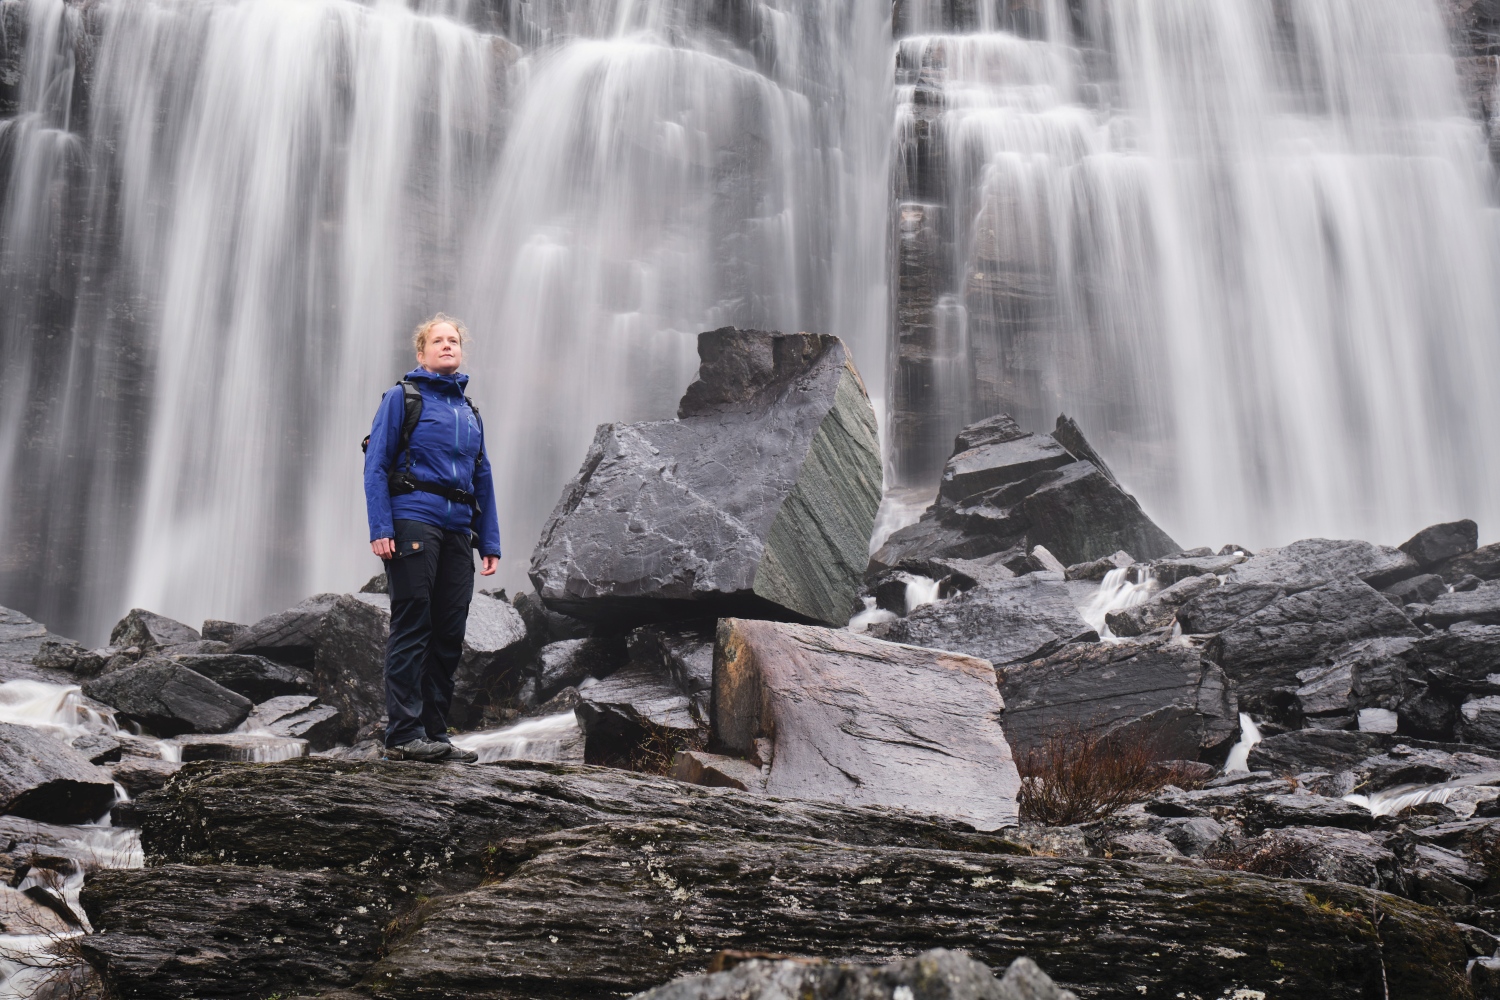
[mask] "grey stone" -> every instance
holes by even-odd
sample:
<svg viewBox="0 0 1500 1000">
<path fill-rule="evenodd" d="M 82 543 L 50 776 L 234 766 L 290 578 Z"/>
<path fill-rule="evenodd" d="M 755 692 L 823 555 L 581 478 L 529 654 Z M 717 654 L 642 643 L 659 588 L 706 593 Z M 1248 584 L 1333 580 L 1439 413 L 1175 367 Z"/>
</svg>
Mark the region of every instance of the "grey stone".
<svg viewBox="0 0 1500 1000">
<path fill-rule="evenodd" d="M 157 658 L 145 660 L 86 682 L 83 687 L 84 694 L 115 709 L 119 713 L 161 736 L 174 736 L 184 733 L 225 733 L 242 723 L 252 707 L 251 701 L 183 665 L 167 659 Z"/>
<path fill-rule="evenodd" d="M 1106 624 L 1116 637 L 1137 637 L 1159 629 L 1168 628 L 1174 624 L 1178 609 L 1195 598 L 1220 586 L 1219 577 L 1210 573 L 1197 576 L 1184 577 L 1151 595 L 1144 603 L 1106 614 Z"/>
<path fill-rule="evenodd" d="M 384 664 L 389 625 L 388 599 L 383 595 L 354 595 L 320 594 L 256 623 L 234 641 L 231 651 L 258 655 L 311 672 L 319 701 L 335 707 L 343 724 L 338 742 L 351 743 L 359 731 L 381 721 L 385 715 Z"/>
<path fill-rule="evenodd" d="M 1156 640 L 1143 642 L 1085 643 L 1068 646 L 1046 658 L 997 668 L 999 689 L 1006 705 L 1002 723 L 1018 760 L 1042 751 L 1050 735 L 1072 731 L 1102 731 L 1140 739 L 1161 759 L 1197 759 L 1204 751 L 1233 742 L 1238 733 L 1238 704 L 1221 670 L 1190 647 L 1169 641 Z"/>
<path fill-rule="evenodd" d="M 199 632 L 187 625 L 143 609 L 136 608 L 132 610 L 113 627 L 110 637 L 109 645 L 122 648 L 133 646 L 146 653 L 170 647 L 198 642 L 203 639 Z"/>
<path fill-rule="evenodd" d="M 1488 581 L 1471 591 L 1446 593 L 1435 598 L 1421 614 L 1420 621 L 1441 628 L 1447 628 L 1460 622 L 1471 622 L 1483 625 L 1500 625 L 1500 581 Z"/>
<path fill-rule="evenodd" d="M 1456 735 L 1464 742 L 1500 749 L 1500 696 L 1491 695 L 1465 702 L 1460 708 L 1458 727 Z"/>
<path fill-rule="evenodd" d="M 211 680 L 256 702 L 284 695 L 303 694 L 315 690 L 314 679 L 308 671 L 278 663 L 265 657 L 239 653 L 175 655 L 170 658 Z"/>
<path fill-rule="evenodd" d="M 160 790 L 183 765 L 179 762 L 128 756 L 110 767 L 110 775 L 134 798 L 149 792 Z"/>
<path fill-rule="evenodd" d="M 1330 827 L 1357 830 L 1370 830 L 1376 825 L 1376 819 L 1369 810 L 1343 799 L 1302 792 L 1268 795 L 1250 800 L 1247 805 L 1247 825 L 1259 829 L 1299 826 Z"/>
<path fill-rule="evenodd" d="M 1459 774 L 1488 769 L 1500 758 L 1500 752 L 1474 746 L 1437 743 L 1388 734 L 1319 730 L 1301 730 L 1266 737 L 1251 750 L 1248 763 L 1253 770 L 1289 774 L 1319 771 L 1334 773 L 1360 770 L 1367 761 L 1377 761 L 1390 752 L 1406 747 L 1405 759 L 1410 760 L 1415 751 L 1430 751 L 1442 755 L 1440 765 L 1434 764 L 1428 771 L 1388 772 L 1385 779 L 1391 785 L 1406 780 L 1423 782 L 1444 781 Z M 1476 761 L 1488 760 L 1491 764 L 1475 763 L 1467 770 L 1454 769 L 1453 754 L 1473 755 Z M 1372 775 L 1366 770 L 1363 777 L 1367 779 Z"/>
<path fill-rule="evenodd" d="M 1207 554 L 1191 556 L 1184 555 L 1155 560 L 1150 563 L 1150 573 L 1164 588 L 1183 580 L 1208 574 L 1220 575 L 1226 573 L 1232 568 L 1245 562 L 1248 558 L 1244 550 L 1236 549 L 1227 554 Z"/>
<path fill-rule="evenodd" d="M 23 663 L 31 663 L 47 640 L 59 641 L 70 646 L 78 646 L 75 642 L 54 635 L 42 624 L 13 609 L 0 607 L 0 660 Z"/>
<path fill-rule="evenodd" d="M 691 696 L 709 692 L 712 686 L 713 664 L 714 623 L 707 622 L 686 626 L 646 626 L 633 631 L 627 639 L 628 652 L 633 661 L 653 664 L 668 673 L 682 692 Z"/>
<path fill-rule="evenodd" d="M 1447 592 L 1447 585 L 1440 576 L 1433 574 L 1423 574 L 1399 582 L 1384 589 L 1382 592 L 1395 599 L 1399 607 L 1408 604 L 1427 604 Z"/>
<path fill-rule="evenodd" d="M 119 761 L 124 754 L 122 742 L 111 735 L 91 733 L 86 733 L 71 740 L 69 745 L 92 763 L 97 765 Z"/>
<path fill-rule="evenodd" d="M 888 805 L 954 817 L 986 830 L 1017 822 L 1015 799 L 1020 781 L 998 718 L 1002 707 L 990 663 L 962 655 L 893 644 L 839 630 L 739 619 L 720 620 L 714 662 L 714 736 L 717 744 L 735 755 L 751 756 L 758 738 L 769 738 L 774 746 L 766 793 L 855 804 Z"/>
<path fill-rule="evenodd" d="M 846 348 L 839 338 L 812 334 L 782 335 L 725 329 L 699 335 L 700 374 L 682 397 L 677 420 L 600 426 L 579 475 L 567 486 L 532 555 L 531 578 L 547 606 L 590 620 L 644 620 L 746 613 L 842 624 L 855 604 L 881 493 L 882 478 L 874 412 Z"/>
<path fill-rule="evenodd" d="M 241 635 L 248 630 L 248 626 L 240 623 L 214 619 L 208 619 L 203 622 L 201 631 L 204 640 L 213 640 L 231 644 Z"/>
<path fill-rule="evenodd" d="M 1472 576 L 1482 580 L 1491 580 L 1500 579 L 1500 543 L 1491 543 L 1466 554 L 1456 556 L 1430 567 L 1431 571 L 1441 576 L 1450 584 L 1456 584 L 1465 577 Z"/>
<path fill-rule="evenodd" d="M 1201 856 L 1225 835 L 1226 829 L 1222 824 L 1209 817 L 1174 817 L 1162 821 L 1158 831 L 1181 853 L 1188 856 Z"/>
<path fill-rule="evenodd" d="M 923 606 L 903 618 L 870 626 L 870 636 L 896 643 L 947 650 L 987 659 L 995 666 L 1045 656 L 1069 643 L 1098 641 L 1098 633 L 1084 621 L 1063 584 L 1028 575 L 1016 579 L 973 588 L 950 599 Z"/>
<path fill-rule="evenodd" d="M 939 490 L 940 497 L 955 501 L 992 489 L 1024 480 L 1034 475 L 1072 463 L 1077 460 L 1053 438 L 1031 434 L 1004 441 L 992 441 L 953 455 L 944 469 Z"/>
<path fill-rule="evenodd" d="M 508 602 L 480 593 L 471 599 L 460 663 L 454 674 L 454 691 L 449 723 L 461 730 L 480 726 L 488 713 L 511 702 L 524 681 L 524 671 L 532 651 L 527 626 L 520 613 Z"/>
<path fill-rule="evenodd" d="M 1237 846 L 1241 855 L 1250 855 L 1259 852 L 1270 855 L 1292 856 L 1293 869 L 1286 874 L 1292 877 L 1347 884 L 1387 892 L 1403 892 L 1404 883 L 1396 854 L 1369 833 L 1347 828 L 1316 826 L 1293 826 L 1268 831 Z"/>
<path fill-rule="evenodd" d="M 693 701 L 675 683 L 670 673 L 655 664 L 632 662 L 599 682 L 580 689 L 580 701 L 574 712 L 585 735 L 587 760 L 603 762 L 613 748 L 626 749 L 654 731 L 665 730 L 688 737 L 707 727 L 707 716 L 695 714 Z"/>
<path fill-rule="evenodd" d="M 1180 605 L 1175 612 L 1175 618 L 1185 634 L 1202 635 L 1215 634 L 1256 612 L 1287 594 L 1283 588 L 1274 584 L 1255 584 L 1231 583 L 1207 590 Z"/>
<path fill-rule="evenodd" d="M 628 656 L 626 643 L 617 637 L 595 637 L 554 642 L 542 647 L 532 668 L 533 674 L 523 695 L 528 704 L 539 704 L 549 699 L 565 687 L 576 686 L 589 677 L 601 679 L 608 677 L 626 663 Z"/>
<path fill-rule="evenodd" d="M 1414 624 L 1367 584 L 1351 576 L 1281 597 L 1221 631 L 1206 647 L 1206 652 L 1236 683 L 1243 709 L 1255 713 L 1275 714 L 1287 708 L 1298 685 L 1296 674 L 1333 647 L 1374 636 L 1421 636 Z M 1284 699 L 1277 689 L 1286 690 Z"/>
<path fill-rule="evenodd" d="M 267 734 L 286 738 L 307 740 L 309 751 L 327 750 L 336 744 L 338 734 L 342 728 L 335 708 L 320 704 L 314 695 L 288 695 L 269 699 L 256 705 L 242 727 L 246 732 Z"/>
<path fill-rule="evenodd" d="M 1065 579 L 1072 580 L 1102 581 L 1112 570 L 1128 568 L 1135 562 L 1134 557 L 1122 550 L 1113 554 L 1090 562 L 1075 564 L 1066 568 Z"/>
<path fill-rule="evenodd" d="M 1412 556 L 1421 568 L 1426 568 L 1446 560 L 1475 551 L 1478 546 L 1478 526 L 1473 520 L 1463 520 L 1433 525 L 1422 530 L 1400 546 L 1400 550 Z"/>
<path fill-rule="evenodd" d="M 1375 588 L 1382 588 L 1419 573 L 1420 567 L 1411 556 L 1395 548 L 1357 540 L 1334 540 L 1314 538 L 1301 540 L 1281 548 L 1266 549 L 1230 570 L 1227 582 L 1273 584 L 1293 593 L 1352 576 L 1357 577 Z"/>
<path fill-rule="evenodd" d="M 1145 515 L 1137 502 L 1088 462 L 1078 461 L 952 503 L 938 502 L 916 523 L 894 532 L 872 559 L 872 568 L 877 571 L 925 558 L 953 557 L 975 559 L 1019 547 L 1027 551 L 1040 544 L 1065 565 L 1089 562 L 1122 550 L 1147 559 L 1174 552 L 1180 548 Z"/>
<path fill-rule="evenodd" d="M 0 812 L 47 823 L 76 824 L 96 820 L 106 813 L 115 797 L 113 781 L 107 772 L 94 765 L 80 753 L 60 740 L 37 729 L 0 722 Z"/>
<path fill-rule="evenodd" d="M 761 767 L 750 761 L 740 758 L 689 750 L 677 752 L 669 775 L 679 780 L 703 786 L 733 788 L 745 791 L 764 791 L 765 775 Z"/>
</svg>

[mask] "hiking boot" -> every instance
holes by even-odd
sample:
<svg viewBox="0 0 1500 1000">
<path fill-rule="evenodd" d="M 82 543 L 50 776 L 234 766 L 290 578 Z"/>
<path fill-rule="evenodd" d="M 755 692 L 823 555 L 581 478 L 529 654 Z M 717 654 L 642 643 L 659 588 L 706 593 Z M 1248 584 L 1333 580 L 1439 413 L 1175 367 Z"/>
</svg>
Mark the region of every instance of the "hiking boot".
<svg viewBox="0 0 1500 1000">
<path fill-rule="evenodd" d="M 417 738 L 395 747 L 387 747 L 384 753 L 385 760 L 407 760 L 429 762 L 447 760 L 454 749 L 447 743 Z"/>
<path fill-rule="evenodd" d="M 479 759 L 478 754 L 473 751 L 465 749 L 453 744 L 448 744 L 450 747 L 450 753 L 446 760 L 452 762 L 477 763 Z"/>
</svg>

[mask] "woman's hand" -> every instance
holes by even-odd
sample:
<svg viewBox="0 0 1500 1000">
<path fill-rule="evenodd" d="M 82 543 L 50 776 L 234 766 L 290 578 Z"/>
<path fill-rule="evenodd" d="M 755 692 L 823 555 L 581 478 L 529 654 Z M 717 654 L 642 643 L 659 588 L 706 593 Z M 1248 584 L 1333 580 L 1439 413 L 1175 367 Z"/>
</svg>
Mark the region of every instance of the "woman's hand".
<svg viewBox="0 0 1500 1000">
<path fill-rule="evenodd" d="M 373 553 L 383 560 L 389 560 L 394 556 L 395 548 L 394 538 L 388 538 L 377 539 L 371 542 L 371 548 Z"/>
<path fill-rule="evenodd" d="M 498 557 L 491 555 L 485 555 L 482 559 L 482 567 L 479 573 L 483 576 L 493 575 L 497 570 L 499 561 Z"/>
</svg>

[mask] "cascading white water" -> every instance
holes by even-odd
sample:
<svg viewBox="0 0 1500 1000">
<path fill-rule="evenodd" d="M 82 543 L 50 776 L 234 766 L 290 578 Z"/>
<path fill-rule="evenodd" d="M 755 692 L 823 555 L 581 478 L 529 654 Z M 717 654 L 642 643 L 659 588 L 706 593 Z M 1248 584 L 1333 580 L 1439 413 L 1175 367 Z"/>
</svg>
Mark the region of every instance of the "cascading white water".
<svg viewBox="0 0 1500 1000">
<path fill-rule="evenodd" d="M 67 0 L 23 0 L 26 32 L 14 117 L 0 119 L 0 516 L 18 541 L 0 554 L 0 599 L 91 640 L 132 603 L 185 619 L 252 617 L 319 590 L 353 588 L 378 567 L 366 552 L 357 448 L 379 393 L 410 365 L 407 330 L 437 307 L 465 316 L 476 335 L 467 360 L 494 452 L 507 554 L 501 584 L 518 587 L 536 533 L 599 420 L 668 416 L 694 365 L 693 334 L 723 323 L 842 334 L 879 398 L 891 326 L 897 333 L 888 412 L 893 469 L 940 464 L 958 423 L 1004 409 L 1036 428 L 1068 410 L 1156 518 L 1182 542 L 1280 543 L 1308 533 L 1394 541 L 1427 522 L 1497 510 L 1495 213 L 1481 129 L 1462 102 L 1436 0 L 1053 0 L 1024 4 L 759 0 L 549 0 L 501 5 L 450 0 L 105 0 L 84 10 Z M 887 238 L 924 218 L 938 219 L 930 309 Z M 938 429 L 919 441 L 897 431 L 931 417 Z"/>
<path fill-rule="evenodd" d="M 1462 102 L 1438 3 L 1406 0 L 1219 0 L 1089 0 L 1075 6 L 1077 35 L 1054 17 L 1035 40 L 1000 31 L 915 35 L 900 42 L 907 143 L 920 146 L 916 124 L 929 119 L 937 148 L 924 189 L 952 217 L 944 288 L 933 313 L 937 353 L 962 375 L 936 397 L 950 413 L 936 448 L 964 421 L 1003 409 L 1042 429 L 1062 410 L 1078 418 L 1110 462 L 1173 535 L 1191 545 L 1233 536 L 1265 545 L 1318 534 L 1396 542 L 1429 522 L 1467 515 L 1488 523 L 1500 516 L 1496 490 L 1497 293 L 1493 179 L 1480 128 Z M 942 23 L 932 16 L 913 19 L 914 32 Z"/>
</svg>

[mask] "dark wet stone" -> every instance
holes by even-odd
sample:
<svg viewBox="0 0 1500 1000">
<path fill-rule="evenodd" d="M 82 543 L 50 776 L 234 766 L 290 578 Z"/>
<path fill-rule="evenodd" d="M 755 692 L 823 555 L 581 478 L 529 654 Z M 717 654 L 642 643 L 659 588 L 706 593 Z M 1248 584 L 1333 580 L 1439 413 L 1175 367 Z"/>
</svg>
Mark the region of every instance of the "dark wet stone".
<svg viewBox="0 0 1500 1000">
<path fill-rule="evenodd" d="M 611 675 L 628 661 L 627 643 L 619 637 L 596 637 L 558 641 L 542 647 L 531 669 L 532 675 L 523 689 L 522 698 L 529 705 L 542 703 L 566 687 L 575 687 L 588 678 L 604 679 Z"/>
<path fill-rule="evenodd" d="M 1420 615 L 1420 621 L 1438 628 L 1447 628 L 1461 622 L 1470 622 L 1482 625 L 1500 625 L 1500 581 L 1489 581 L 1471 591 L 1447 593 L 1437 596 Z"/>
<path fill-rule="evenodd" d="M 1433 525 L 1422 530 L 1400 546 L 1400 550 L 1412 556 L 1422 568 L 1475 551 L 1478 546 L 1478 525 L 1472 520 L 1465 519 L 1458 521 Z"/>
<path fill-rule="evenodd" d="M 110 772 L 115 781 L 121 785 L 132 798 L 161 789 L 183 765 L 179 762 L 128 756 L 110 767 Z"/>
<path fill-rule="evenodd" d="M 146 610 L 137 608 L 132 610 L 114 626 L 110 636 L 110 645 L 121 648 L 135 646 L 144 653 L 185 644 L 200 642 L 203 638 L 198 631 L 184 624 Z"/>
<path fill-rule="evenodd" d="M 906 617 L 873 625 L 868 634 L 886 641 L 947 650 L 988 659 L 994 666 L 1046 656 L 1069 643 L 1098 641 L 1098 633 L 1083 620 L 1063 584 L 1027 575 L 1013 580 L 975 587 L 948 599 L 918 608 Z"/>
<path fill-rule="evenodd" d="M 171 659 L 147 659 L 84 683 L 83 693 L 161 736 L 173 736 L 184 733 L 225 733 L 242 723 L 253 705 L 248 699 Z"/>
<path fill-rule="evenodd" d="M 314 679 L 308 671 L 278 663 L 264 657 L 245 654 L 225 653 L 174 655 L 172 660 L 257 703 L 277 696 L 303 694 L 315 689 Z"/>
<path fill-rule="evenodd" d="M 1144 642 L 1088 643 L 1069 646 L 1044 659 L 997 668 L 1000 692 L 1006 705 L 1002 723 L 1018 760 L 1042 751 L 1048 738 L 1058 733 L 1104 731 L 1143 740 L 1160 759 L 1198 759 L 1201 754 L 1235 740 L 1238 733 L 1238 704 L 1220 668 L 1203 658 L 1199 651 L 1177 643 L 1161 640 Z"/>
<path fill-rule="evenodd" d="M 1314 538 L 1298 541 L 1284 547 L 1263 550 L 1247 561 L 1231 569 L 1227 583 L 1249 583 L 1272 584 L 1294 593 L 1353 576 L 1378 589 L 1418 574 L 1420 567 L 1411 556 L 1395 548 L 1357 540 L 1334 540 Z"/>
<path fill-rule="evenodd" d="M 579 473 L 566 488 L 533 554 L 530 576 L 547 606 L 584 619 L 628 623 L 739 613 L 843 624 L 855 603 L 881 493 L 882 476 L 873 408 L 845 346 L 837 337 L 809 334 L 784 335 L 725 329 L 699 335 L 700 371 L 682 398 L 677 420 L 601 425 Z"/>
<path fill-rule="evenodd" d="M 1408 604 L 1428 604 L 1441 595 L 1447 592 L 1447 585 L 1440 576 L 1433 574 L 1423 574 L 1394 584 L 1384 589 L 1383 593 L 1394 599 L 1397 606 L 1404 606 Z"/>
<path fill-rule="evenodd" d="M 1492 543 L 1478 548 L 1474 551 L 1448 559 L 1432 567 L 1431 571 L 1441 575 L 1449 584 L 1456 584 L 1468 575 L 1483 580 L 1491 580 L 1500 579 L 1500 543 Z"/>
<path fill-rule="evenodd" d="M 1346 578 L 1281 597 L 1224 629 L 1206 646 L 1206 652 L 1236 683 L 1242 708 L 1250 712 L 1273 714 L 1286 710 L 1299 683 L 1296 674 L 1335 647 L 1362 639 L 1379 636 L 1421 636 L 1413 623 L 1368 585 L 1355 578 Z M 1285 690 L 1284 699 L 1276 690 Z"/>
<path fill-rule="evenodd" d="M 1274 584 L 1236 584 L 1232 583 L 1207 590 L 1183 603 L 1175 610 L 1175 618 L 1185 634 L 1204 635 L 1217 633 L 1228 628 L 1236 622 L 1260 610 L 1286 594 L 1283 588 Z"/>
<path fill-rule="evenodd" d="M 77 643 L 53 634 L 42 624 L 13 609 L 0 607 L 0 661 L 30 663 L 41 650 L 43 643 L 49 639 L 77 648 Z"/>
<path fill-rule="evenodd" d="M 115 798 L 113 782 L 107 772 L 95 766 L 83 755 L 58 739 L 37 729 L 0 722 L 0 811 L 28 819 L 61 824 L 90 822 L 104 815 Z"/>
</svg>

